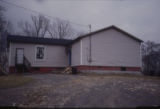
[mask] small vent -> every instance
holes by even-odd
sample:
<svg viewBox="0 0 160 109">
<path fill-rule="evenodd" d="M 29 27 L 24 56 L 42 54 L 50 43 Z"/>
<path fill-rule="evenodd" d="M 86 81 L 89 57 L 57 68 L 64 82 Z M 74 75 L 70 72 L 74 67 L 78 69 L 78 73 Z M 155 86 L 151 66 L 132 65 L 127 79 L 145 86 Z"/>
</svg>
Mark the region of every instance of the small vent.
<svg viewBox="0 0 160 109">
<path fill-rule="evenodd" d="M 121 71 L 126 71 L 126 67 L 121 67 Z"/>
</svg>

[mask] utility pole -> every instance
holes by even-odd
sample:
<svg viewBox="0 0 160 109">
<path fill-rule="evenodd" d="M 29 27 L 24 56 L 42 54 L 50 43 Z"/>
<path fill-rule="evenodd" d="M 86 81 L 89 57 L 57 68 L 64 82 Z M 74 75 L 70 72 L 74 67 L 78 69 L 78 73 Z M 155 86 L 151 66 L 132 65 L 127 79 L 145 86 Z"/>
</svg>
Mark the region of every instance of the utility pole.
<svg viewBox="0 0 160 109">
<path fill-rule="evenodd" d="M 89 26 L 89 31 L 91 34 L 91 23 Z"/>
</svg>

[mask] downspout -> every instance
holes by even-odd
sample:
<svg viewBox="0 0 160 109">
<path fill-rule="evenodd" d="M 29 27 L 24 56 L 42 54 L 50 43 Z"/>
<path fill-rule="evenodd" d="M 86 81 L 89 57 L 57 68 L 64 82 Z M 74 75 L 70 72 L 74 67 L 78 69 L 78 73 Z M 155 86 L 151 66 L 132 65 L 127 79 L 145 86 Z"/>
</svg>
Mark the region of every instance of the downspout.
<svg viewBox="0 0 160 109">
<path fill-rule="evenodd" d="M 80 65 L 82 65 L 82 38 L 80 41 Z"/>
</svg>

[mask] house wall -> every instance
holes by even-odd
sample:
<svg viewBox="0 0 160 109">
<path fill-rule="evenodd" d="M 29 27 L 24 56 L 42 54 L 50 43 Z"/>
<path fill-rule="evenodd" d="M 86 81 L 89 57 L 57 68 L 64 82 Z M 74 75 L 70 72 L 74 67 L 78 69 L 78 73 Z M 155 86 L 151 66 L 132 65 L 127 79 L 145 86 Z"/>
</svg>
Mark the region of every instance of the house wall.
<svg viewBox="0 0 160 109">
<path fill-rule="evenodd" d="M 80 44 L 81 46 L 80 41 L 79 41 L 77 42 L 72 45 L 72 49 L 71 54 L 72 55 L 71 60 L 71 65 L 74 66 L 80 65 L 80 57 L 81 59 L 80 54 Z"/>
<path fill-rule="evenodd" d="M 91 64 L 88 60 L 89 58 L 89 37 L 85 37 L 81 39 L 82 41 L 82 57 L 83 57 L 82 61 L 82 65 L 85 66 L 111 66 L 115 67 L 117 66 L 122 67 L 120 66 L 131 67 L 141 67 L 140 48 L 140 42 L 137 41 L 131 38 L 120 32 L 113 29 L 108 29 L 110 30 L 105 31 L 92 35 L 91 40 L 92 44 L 91 49 L 92 60 Z"/>
<path fill-rule="evenodd" d="M 45 54 L 44 59 L 45 60 L 36 60 L 36 47 L 39 45 L 35 44 L 31 44 L 17 43 L 10 43 L 10 57 L 9 66 L 13 67 L 14 65 L 15 67 L 15 62 L 16 48 L 24 48 L 24 54 L 27 59 L 28 59 L 31 64 L 32 67 L 64 67 L 68 65 L 68 59 L 67 55 L 65 51 L 65 47 L 64 46 L 48 45 L 40 45 L 45 47 L 44 56 Z"/>
</svg>

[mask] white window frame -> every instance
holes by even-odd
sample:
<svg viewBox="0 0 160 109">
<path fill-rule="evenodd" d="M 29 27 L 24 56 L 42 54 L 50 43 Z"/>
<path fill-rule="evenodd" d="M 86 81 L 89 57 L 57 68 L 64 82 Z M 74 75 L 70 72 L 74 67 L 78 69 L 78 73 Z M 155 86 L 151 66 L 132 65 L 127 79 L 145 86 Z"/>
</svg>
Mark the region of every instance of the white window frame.
<svg viewBox="0 0 160 109">
<path fill-rule="evenodd" d="M 45 55 L 46 51 L 46 47 L 43 45 L 36 45 L 35 48 L 35 60 L 38 61 L 45 61 L 46 57 L 46 53 Z M 44 49 L 44 55 L 43 59 L 37 59 L 37 55 L 36 57 L 37 53 L 37 47 L 43 47 Z"/>
</svg>

